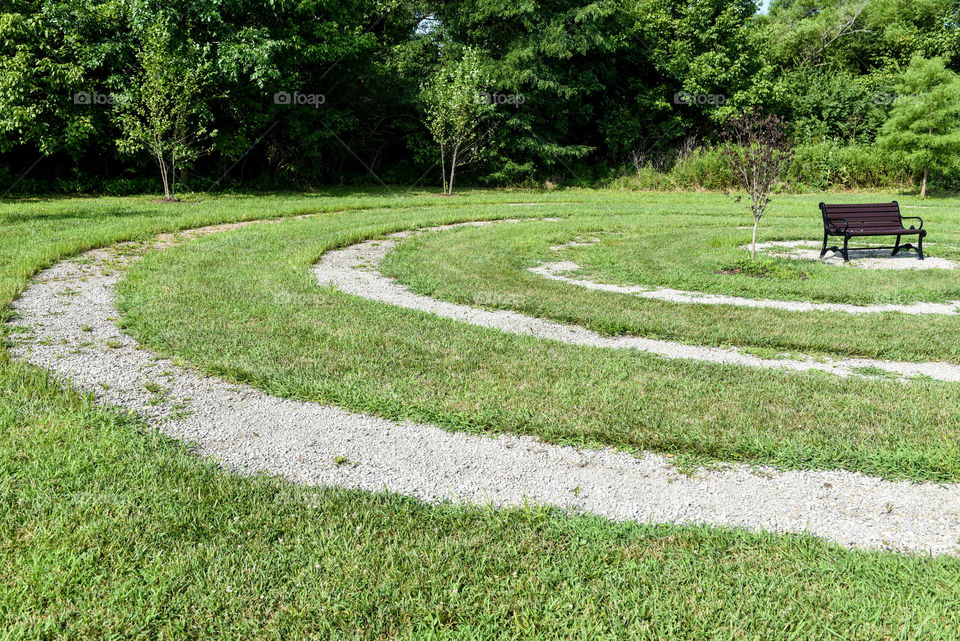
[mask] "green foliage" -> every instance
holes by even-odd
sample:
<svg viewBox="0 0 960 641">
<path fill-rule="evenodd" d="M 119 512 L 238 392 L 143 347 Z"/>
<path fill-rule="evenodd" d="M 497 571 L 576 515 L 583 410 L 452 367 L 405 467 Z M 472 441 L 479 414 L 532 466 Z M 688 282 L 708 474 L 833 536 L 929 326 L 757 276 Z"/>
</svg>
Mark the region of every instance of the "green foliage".
<svg viewBox="0 0 960 641">
<path fill-rule="evenodd" d="M 386 180 L 410 185 L 432 169 L 437 141 L 422 126 L 424 81 L 447 72 L 460 52 L 469 48 L 485 78 L 481 91 L 521 97 L 522 102 L 495 104 L 484 118 L 484 155 L 456 180 L 498 185 L 588 184 L 609 179 L 636 154 L 668 160 L 654 163 L 656 170 L 669 169 L 678 150 L 688 156 L 687 139 L 716 145 L 731 114 L 757 105 L 784 118 L 797 144 L 872 144 L 893 108 L 901 73 L 914 55 L 943 58 L 947 68 L 956 70 L 960 34 L 957 0 L 783 0 L 774 2 L 768 15 L 758 14 L 752 0 L 525 0 L 511 4 L 500 0 L 382 0 L 282 2 L 247 0 L 61 0 L 15 0 L 5 4 L 0 20 L 0 162 L 15 177 L 42 155 L 51 155 L 20 186 L 24 189 L 106 189 L 142 180 L 151 171 L 149 155 L 120 154 L 115 141 L 130 137 L 112 108 L 73 104 L 74 92 L 132 95 L 142 91 L 142 36 L 155 22 L 169 23 L 169 61 L 188 69 L 203 65 L 203 90 L 194 104 L 198 121 L 219 134 L 210 142 L 211 154 L 193 163 L 186 187 L 210 186 L 231 169 L 221 185 L 277 186 Z M 323 94 L 326 100 L 320 109 L 273 103 L 277 92 Z M 960 171 L 943 167 L 933 177 L 941 187 L 960 185 Z M 869 174 L 886 175 L 884 157 Z M 834 183 L 836 179 L 811 177 L 807 184 Z M 685 103 L 674 98 L 683 91 L 696 99 Z"/>
<path fill-rule="evenodd" d="M 847 145 L 835 142 L 823 142 L 796 146 L 794 158 L 787 168 L 783 177 L 786 183 L 799 191 L 839 189 L 880 189 L 887 188 L 902 189 L 914 186 L 912 176 L 903 170 L 891 155 L 876 145 Z"/>
<path fill-rule="evenodd" d="M 949 55 L 956 50 L 957 36 L 955 21 L 958 7 L 953 0 L 775 0 L 771 5 L 765 33 L 766 44 L 764 48 L 770 62 L 776 66 L 850 71 L 859 75 L 865 71 L 879 70 L 905 63 L 916 53 L 928 56 Z"/>
<path fill-rule="evenodd" d="M 734 187 L 733 176 L 722 154 L 722 146 L 712 146 L 698 147 L 677 157 L 667 171 L 661 171 L 654 167 L 651 160 L 635 168 L 633 172 L 613 183 L 624 188 L 634 188 L 646 190 L 697 190 L 722 191 Z"/>
<path fill-rule="evenodd" d="M 74 103 L 73 93 L 83 90 L 84 69 L 76 60 L 76 52 L 81 46 L 67 34 L 57 29 L 47 16 L 35 9 L 36 3 L 18 2 L 0 12 L 0 153 L 17 146 L 30 145 L 47 154 L 60 150 L 74 150 L 96 131 L 91 115 Z"/>
<path fill-rule="evenodd" d="M 444 191 L 448 196 L 453 194 L 457 168 L 481 156 L 485 139 L 489 133 L 488 124 L 489 117 L 493 110 L 493 103 L 488 101 L 484 91 L 488 82 L 483 71 L 478 50 L 468 46 L 457 59 L 447 58 L 436 72 L 422 87 L 420 96 L 423 103 L 426 117 L 426 125 L 439 149 Z"/>
<path fill-rule="evenodd" d="M 145 28 L 136 58 L 139 68 L 129 94 L 122 96 L 118 104 L 119 122 L 123 136 L 118 142 L 119 150 L 129 153 L 146 152 L 155 159 L 160 171 L 165 199 L 176 199 L 176 175 L 207 150 L 207 138 L 217 132 L 207 130 L 205 123 L 209 118 L 203 95 L 210 74 L 209 65 L 200 52 L 174 48 L 167 23 L 159 22 Z"/>
<path fill-rule="evenodd" d="M 788 72 L 780 78 L 773 93 L 773 100 L 784 113 L 793 136 L 800 143 L 816 143 L 826 141 L 842 141 L 848 143 L 871 142 L 885 119 L 889 104 L 893 97 L 892 90 L 872 76 L 862 76 L 846 71 L 829 71 L 821 69 L 799 69 Z"/>
<path fill-rule="evenodd" d="M 709 146 L 696 149 L 678 160 L 669 172 L 669 176 L 675 187 L 679 189 L 696 189 L 716 191 L 722 191 L 729 188 L 735 183 L 728 164 L 723 157 L 722 146 Z"/>
<path fill-rule="evenodd" d="M 913 172 L 923 175 L 921 195 L 925 197 L 929 171 L 948 171 L 957 168 L 960 151 L 960 129 L 956 126 L 960 120 L 960 78 L 945 67 L 943 60 L 938 58 L 927 60 L 918 55 L 913 58 L 899 85 L 900 92 L 889 118 L 884 124 L 879 142 L 883 148 L 895 154 Z"/>
</svg>

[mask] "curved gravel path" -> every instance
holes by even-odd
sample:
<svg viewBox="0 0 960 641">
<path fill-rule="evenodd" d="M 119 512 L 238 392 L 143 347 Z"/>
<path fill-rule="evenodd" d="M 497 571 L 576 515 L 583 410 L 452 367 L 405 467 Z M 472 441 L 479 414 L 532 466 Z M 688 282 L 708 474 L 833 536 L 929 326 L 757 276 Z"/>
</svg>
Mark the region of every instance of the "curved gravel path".
<svg viewBox="0 0 960 641">
<path fill-rule="evenodd" d="M 756 244 L 759 251 L 766 251 L 772 256 L 816 262 L 843 267 L 876 270 L 922 270 L 937 269 L 954 270 L 960 267 L 960 263 L 944 258 L 927 256 L 924 261 L 917 260 L 915 252 L 909 251 L 891 257 L 891 251 L 859 247 L 850 248 L 850 262 L 844 262 L 841 252 L 829 250 L 824 257 L 820 257 L 821 242 L 800 240 L 798 241 L 770 241 Z M 750 245 L 743 245 L 742 249 L 749 251 Z M 929 242 L 926 246 L 933 246 L 937 243 Z"/>
<path fill-rule="evenodd" d="M 775 309 L 799 312 L 826 311 L 858 314 L 895 312 L 913 315 L 960 315 L 960 300 L 946 303 L 930 303 L 857 305 L 837 303 L 820 303 L 771 299 L 758 299 L 652 286 L 607 284 L 584 278 L 577 278 L 568 274 L 582 269 L 580 265 L 571 261 L 543 262 L 527 270 L 544 278 L 584 288 L 676 303 L 738 306 L 742 307 Z M 919 261 L 912 256 L 900 255 L 896 257 L 889 256 L 889 252 L 869 249 L 850 250 L 871 257 L 855 259 L 846 265 L 877 269 L 955 269 L 958 263 L 940 258 L 928 258 L 924 261 Z M 757 244 L 757 249 L 786 248 L 805 252 L 804 248 L 810 245 L 810 241 L 771 241 Z M 551 247 L 552 251 L 560 253 L 569 248 L 589 246 L 600 242 L 598 238 L 578 238 L 568 243 Z M 844 266 L 842 258 L 827 257 L 820 260 L 819 249 L 811 250 L 816 261 Z M 810 259 L 807 255 L 799 256 L 792 254 L 771 254 L 777 256 Z M 750 246 L 742 246 L 744 250 L 749 251 Z"/>
<path fill-rule="evenodd" d="M 439 300 L 412 292 L 404 286 L 382 275 L 378 269 L 387 253 L 394 248 L 399 240 L 410 236 L 411 232 L 400 232 L 383 239 L 371 240 L 330 252 L 323 256 L 314 269 L 319 284 L 334 285 L 344 292 L 379 302 L 421 311 L 479 326 L 516 334 L 534 336 L 573 344 L 615 349 L 630 349 L 672 358 L 793 371 L 822 371 L 841 376 L 863 376 L 865 372 L 880 370 L 887 376 L 896 376 L 906 380 L 913 377 L 925 376 L 936 380 L 960 382 L 960 365 L 938 362 L 906 362 L 869 359 L 833 359 L 806 357 L 777 359 L 763 358 L 744 353 L 736 348 L 706 347 L 634 336 L 606 336 L 582 327 L 529 316 L 506 310 L 491 311 Z"/>
<path fill-rule="evenodd" d="M 905 305 L 889 304 L 858 305 L 839 303 L 820 303 L 771 299 L 754 299 L 742 297 L 656 287 L 607 284 L 566 275 L 581 269 L 580 265 L 571 261 L 559 261 L 543 264 L 527 269 L 532 273 L 545 278 L 592 290 L 604 291 L 678 303 L 721 305 L 756 308 L 764 308 L 800 312 L 824 311 L 860 314 L 893 312 L 914 315 L 960 315 L 960 300 L 946 303 L 914 303 Z"/>
<path fill-rule="evenodd" d="M 957 554 L 960 534 L 960 486 L 886 481 L 845 471 L 786 472 L 738 465 L 681 476 L 665 457 L 547 445 L 533 438 L 506 435 L 494 438 L 451 432 L 426 424 L 397 423 L 312 403 L 275 398 L 253 388 L 208 377 L 154 356 L 115 326 L 114 287 L 119 277 L 118 264 L 137 260 L 99 249 L 41 272 L 14 305 L 13 357 L 48 368 L 106 401 L 136 411 L 164 433 L 191 443 L 199 454 L 214 456 L 225 466 L 243 472 L 265 471 L 300 483 L 394 491 L 430 501 L 451 499 L 498 506 L 543 503 L 620 520 L 712 524 L 778 532 L 811 533 L 847 546 L 940 554 Z"/>
</svg>

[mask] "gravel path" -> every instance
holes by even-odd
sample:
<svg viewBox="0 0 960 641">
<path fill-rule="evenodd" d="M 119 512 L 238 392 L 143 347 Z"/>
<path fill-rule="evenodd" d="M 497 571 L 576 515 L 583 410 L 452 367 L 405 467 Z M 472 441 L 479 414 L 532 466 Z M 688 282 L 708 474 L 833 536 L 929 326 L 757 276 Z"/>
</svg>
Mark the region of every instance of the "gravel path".
<svg viewBox="0 0 960 641">
<path fill-rule="evenodd" d="M 545 278 L 585 288 L 677 303 L 719 305 L 776 309 L 799 312 L 822 311 L 834 311 L 857 314 L 894 312 L 915 315 L 960 315 L 960 301 L 937 304 L 931 303 L 857 305 L 836 303 L 819 303 L 770 299 L 755 299 L 652 286 L 605 284 L 589 279 L 572 277 L 570 273 L 580 270 L 581 266 L 571 261 L 544 262 L 528 271 Z M 924 261 L 902 254 L 895 257 L 889 256 L 889 251 L 863 250 L 850 250 L 865 256 L 850 261 L 847 265 L 876 269 L 954 269 L 958 266 L 955 262 L 940 258 L 929 258 Z M 757 244 L 757 250 L 788 249 L 793 253 L 771 253 L 777 256 L 821 261 L 825 263 L 843 265 L 842 259 L 829 254 L 821 260 L 819 256 L 819 249 L 809 250 L 810 241 L 773 241 Z M 589 246 L 599 242 L 598 238 L 578 238 L 565 244 L 551 247 L 554 252 L 562 252 L 568 248 Z M 740 248 L 749 251 L 749 245 Z"/>
<path fill-rule="evenodd" d="M 833 265 L 875 270 L 922 270 L 937 269 L 956 270 L 960 265 L 955 261 L 938 257 L 927 257 L 921 262 L 913 251 L 906 251 L 895 256 L 891 256 L 891 250 L 879 250 L 868 248 L 850 248 L 850 261 L 845 263 L 841 253 L 828 250 L 827 254 L 822 259 L 820 256 L 821 244 L 815 241 L 771 241 L 757 244 L 757 250 L 766 251 L 772 256 L 811 261 Z M 749 251 L 749 245 L 743 245 L 742 249 Z M 925 243 L 929 247 L 937 243 Z"/>
<path fill-rule="evenodd" d="M 479 326 L 515 334 L 528 335 L 580 345 L 617 349 L 631 349 L 672 358 L 795 371 L 822 371 L 841 376 L 862 375 L 877 370 L 902 379 L 924 376 L 938 380 L 960 382 L 960 365 L 937 362 L 902 362 L 871 359 L 818 359 L 808 356 L 778 359 L 763 358 L 741 352 L 738 348 L 706 347 L 633 336 L 607 336 L 579 326 L 560 323 L 505 310 L 491 311 L 439 300 L 414 293 L 402 285 L 382 275 L 378 268 L 386 254 L 395 247 L 398 241 L 409 236 L 410 232 L 402 232 L 383 239 L 368 241 L 326 253 L 315 267 L 315 274 L 322 285 L 334 285 L 345 292 L 371 300 L 425 312 Z"/>
<path fill-rule="evenodd" d="M 826 311 L 858 314 L 895 312 L 913 315 L 960 315 L 960 300 L 947 303 L 915 303 L 903 305 L 889 304 L 858 305 L 838 303 L 821 303 L 768 299 L 758 299 L 665 288 L 598 283 L 589 279 L 572 277 L 567 275 L 582 268 L 572 261 L 556 261 L 529 268 L 530 272 L 545 278 L 589 289 L 631 295 L 644 298 L 680 303 L 716 305 L 729 305 L 741 307 L 776 309 L 797 312 Z"/>
<path fill-rule="evenodd" d="M 114 288 L 119 276 L 117 256 L 109 251 L 95 251 L 42 272 L 14 304 L 13 357 L 44 366 L 112 404 L 133 409 L 164 433 L 191 443 L 199 454 L 214 456 L 225 466 L 244 473 L 263 471 L 300 483 L 400 492 L 429 502 L 448 499 L 501 506 L 533 502 L 597 514 L 616 520 L 713 524 L 779 532 L 807 532 L 853 547 L 956 555 L 960 533 L 960 486 L 890 482 L 845 471 L 787 472 L 738 465 L 702 471 L 693 476 L 679 475 L 666 458 L 648 453 L 640 458 L 624 453 L 547 445 L 533 438 L 506 435 L 494 438 L 449 432 L 431 425 L 392 422 L 315 404 L 272 397 L 255 389 L 198 374 L 145 351 L 115 326 Z"/>
</svg>

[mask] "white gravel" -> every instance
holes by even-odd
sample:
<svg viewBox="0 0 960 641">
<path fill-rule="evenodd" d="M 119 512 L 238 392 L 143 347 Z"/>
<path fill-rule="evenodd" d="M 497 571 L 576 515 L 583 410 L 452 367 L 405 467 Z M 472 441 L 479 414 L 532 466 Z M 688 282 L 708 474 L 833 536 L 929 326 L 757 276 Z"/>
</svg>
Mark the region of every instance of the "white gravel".
<svg viewBox="0 0 960 641">
<path fill-rule="evenodd" d="M 954 270 L 960 267 L 960 263 L 945 258 L 926 256 L 923 261 L 918 260 L 916 253 L 908 250 L 891 257 L 891 250 L 882 250 L 854 247 L 849 249 L 850 261 L 845 263 L 841 253 L 829 251 L 821 259 L 820 254 L 822 245 L 814 241 L 802 241 L 771 241 L 757 244 L 758 251 L 764 251 L 772 256 L 826 263 L 825 264 L 875 270 L 922 270 L 939 269 Z M 749 251 L 749 245 L 745 245 L 740 248 Z M 935 243 L 924 243 L 928 248 Z"/>
<path fill-rule="evenodd" d="M 397 423 L 310 403 L 276 398 L 249 387 L 207 377 L 152 355 L 115 327 L 114 287 L 118 278 L 114 255 L 98 250 L 43 271 L 15 303 L 14 357 L 44 366 L 110 403 L 137 411 L 165 434 L 192 443 L 199 454 L 215 457 L 222 465 L 246 473 L 263 471 L 302 483 L 398 492 L 429 501 L 451 500 L 499 506 L 541 503 L 597 514 L 616 520 L 712 524 L 778 532 L 811 533 L 846 546 L 939 554 L 957 554 L 960 534 L 960 486 L 892 482 L 843 471 L 787 472 L 736 465 L 686 476 L 678 474 L 666 458 L 648 453 L 638 458 L 625 453 L 547 445 L 533 438 L 509 436 L 491 438 L 448 432 L 432 425 Z M 375 246 L 366 244 L 337 253 L 334 264 Z M 163 386 L 160 395 L 145 389 L 152 382 Z"/>
<path fill-rule="evenodd" d="M 943 303 L 879 304 L 860 305 L 767 299 L 758 299 L 642 285 L 623 285 L 600 283 L 590 279 L 570 276 L 572 272 L 580 270 L 581 266 L 571 261 L 554 261 L 529 268 L 530 272 L 545 278 L 585 288 L 683 304 L 727 305 L 742 307 L 777 309 L 796 312 L 831 311 L 858 314 L 895 312 L 913 315 L 957 315 L 960 311 L 960 300 Z M 891 258 L 888 251 L 856 250 L 863 258 L 852 259 L 847 265 L 872 269 L 954 269 L 958 264 L 943 258 L 927 258 L 924 262 L 902 254 Z M 769 253 L 776 256 L 820 261 L 829 264 L 844 265 L 842 257 L 828 253 L 821 261 L 818 250 L 803 249 L 816 244 L 809 241 L 771 241 L 757 244 L 757 250 L 788 249 L 790 253 Z M 551 251 L 562 252 L 568 248 L 589 246 L 598 243 L 600 239 L 580 237 L 565 244 L 550 247 Z M 749 245 L 740 248 L 749 251 Z"/>
<path fill-rule="evenodd" d="M 793 354 L 790 358 L 763 358 L 745 353 L 736 348 L 707 347 L 634 336 L 606 336 L 576 325 L 569 325 L 505 310 L 491 311 L 439 300 L 414 293 L 404 286 L 382 275 L 378 269 L 385 255 L 396 246 L 397 240 L 410 236 L 408 231 L 384 239 L 372 240 L 326 253 L 315 267 L 315 273 L 321 285 L 334 285 L 345 292 L 371 300 L 425 312 L 475 325 L 515 334 L 534 336 L 573 344 L 616 349 L 630 349 L 672 358 L 793 371 L 822 371 L 841 376 L 860 376 L 876 370 L 905 379 L 922 376 L 945 381 L 960 382 L 960 366 L 941 362 L 905 362 L 870 359 L 831 359 Z"/>
<path fill-rule="evenodd" d="M 775 309 L 799 312 L 826 311 L 859 314 L 894 312 L 913 315 L 960 315 L 960 301 L 940 303 L 882 304 L 858 305 L 839 303 L 821 303 L 772 299 L 753 299 L 739 296 L 719 295 L 693 291 L 666 288 L 599 283 L 590 279 L 574 277 L 567 275 L 582 268 L 572 261 L 556 261 L 529 268 L 530 272 L 545 278 L 592 290 L 604 291 L 676 303 L 715 305 L 728 305 L 742 307 Z"/>
</svg>

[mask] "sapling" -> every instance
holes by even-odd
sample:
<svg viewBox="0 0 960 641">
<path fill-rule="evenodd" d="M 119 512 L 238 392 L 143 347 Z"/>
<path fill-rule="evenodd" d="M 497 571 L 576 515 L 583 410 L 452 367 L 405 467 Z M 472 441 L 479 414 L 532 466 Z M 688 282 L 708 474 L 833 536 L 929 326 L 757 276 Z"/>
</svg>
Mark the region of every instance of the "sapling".
<svg viewBox="0 0 960 641">
<path fill-rule="evenodd" d="M 793 156 L 793 146 L 784 129 L 783 122 L 779 116 L 773 114 L 765 115 L 758 111 L 748 111 L 732 119 L 724 136 L 726 144 L 723 150 L 723 155 L 735 179 L 749 196 L 749 208 L 754 220 L 751 248 L 751 260 L 755 259 L 758 227 L 761 219 L 772 200 L 773 189 L 783 169 Z"/>
<path fill-rule="evenodd" d="M 447 59 L 430 79 L 422 87 L 420 96 L 425 108 L 426 124 L 439 149 L 445 195 L 453 195 L 457 168 L 477 159 L 481 155 L 483 141 L 490 130 L 490 116 L 494 108 L 483 91 L 486 83 L 481 64 L 479 50 L 468 46 L 458 59 Z"/>
</svg>

